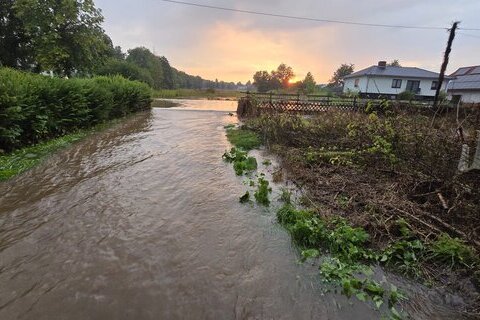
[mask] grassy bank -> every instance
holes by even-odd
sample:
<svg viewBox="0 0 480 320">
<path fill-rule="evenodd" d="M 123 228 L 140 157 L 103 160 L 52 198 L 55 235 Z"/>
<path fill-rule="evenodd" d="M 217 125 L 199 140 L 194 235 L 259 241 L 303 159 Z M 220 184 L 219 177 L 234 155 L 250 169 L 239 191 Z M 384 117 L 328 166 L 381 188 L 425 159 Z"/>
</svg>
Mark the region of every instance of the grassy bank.
<svg viewBox="0 0 480 320">
<path fill-rule="evenodd" d="M 70 134 L 44 142 L 37 145 L 23 148 L 6 155 L 0 155 L 0 181 L 4 181 L 24 172 L 40 163 L 42 161 L 48 156 L 61 149 L 66 147 L 79 140 L 85 137 L 89 133 L 86 131 L 81 131 L 79 132 Z"/>
<path fill-rule="evenodd" d="M 154 98 L 175 99 L 209 99 L 213 100 L 220 99 L 233 99 L 235 100 L 242 96 L 239 91 L 229 90 L 207 89 L 165 89 L 163 90 L 155 90 L 154 94 Z"/>
<path fill-rule="evenodd" d="M 38 165 L 48 157 L 61 150 L 70 146 L 74 143 L 79 141 L 91 134 L 106 129 L 122 120 L 123 119 L 115 119 L 95 126 L 92 128 L 80 130 L 72 133 L 30 146 L 19 149 L 7 154 L 0 154 L 0 181 L 5 181 L 22 173 Z"/>
<path fill-rule="evenodd" d="M 468 144 L 473 151 L 475 147 L 475 131 L 478 127 L 476 112 L 463 111 L 457 122 L 456 115 L 436 115 L 435 119 L 427 115 L 390 111 L 385 104 L 380 110 L 374 108 L 367 113 L 351 113 L 331 112 L 312 117 L 278 114 L 262 115 L 247 121 L 245 127 L 259 133 L 268 147 L 282 158 L 282 166 L 289 171 L 289 176 L 306 192 L 301 205 L 311 208 L 305 212 L 287 204 L 278 214 L 278 220 L 288 229 L 306 257 L 318 256 L 320 252 L 327 252 L 333 257 L 321 263 L 321 272 L 324 278 L 339 283 L 346 295 L 354 295 L 363 300 L 370 298 L 377 306 L 397 295 L 395 288 L 373 282 L 363 271 L 370 273 L 368 266 L 376 263 L 431 285 L 440 285 L 462 294 L 468 305 L 467 311 L 474 314 L 479 312 L 480 298 L 478 288 L 480 276 L 478 253 L 479 236 L 477 232 L 480 208 L 480 173 L 477 169 L 460 174 L 457 169 L 462 143 Z M 462 124 L 462 136 L 458 135 L 458 123 Z"/>
</svg>

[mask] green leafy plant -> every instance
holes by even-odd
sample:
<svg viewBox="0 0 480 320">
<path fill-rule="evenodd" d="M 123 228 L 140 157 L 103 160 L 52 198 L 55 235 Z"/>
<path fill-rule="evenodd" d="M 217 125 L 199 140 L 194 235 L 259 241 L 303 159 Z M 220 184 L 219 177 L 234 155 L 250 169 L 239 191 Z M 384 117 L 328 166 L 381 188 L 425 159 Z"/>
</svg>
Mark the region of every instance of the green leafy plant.
<svg viewBox="0 0 480 320">
<path fill-rule="evenodd" d="M 269 187 L 269 183 L 268 180 L 267 180 L 262 177 L 261 176 L 258 180 L 257 189 L 254 194 L 254 196 L 257 202 L 265 206 L 269 206 L 270 204 L 269 195 L 272 191 L 273 190 Z"/>
</svg>

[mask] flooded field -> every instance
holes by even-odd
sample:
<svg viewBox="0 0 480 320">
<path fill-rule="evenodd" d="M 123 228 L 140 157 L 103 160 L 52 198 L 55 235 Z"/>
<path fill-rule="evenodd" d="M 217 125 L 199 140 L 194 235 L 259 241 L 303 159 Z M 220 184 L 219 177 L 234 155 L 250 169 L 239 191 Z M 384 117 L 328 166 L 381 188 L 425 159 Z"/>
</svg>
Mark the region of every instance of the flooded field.
<svg viewBox="0 0 480 320">
<path fill-rule="evenodd" d="M 378 319 L 382 314 L 367 304 L 326 290 L 318 273 L 318 267 L 309 263 L 299 264 L 297 249 L 293 247 L 289 236 L 276 222 L 274 210 L 239 204 L 238 197 L 245 192 L 242 178 L 237 177 L 229 164 L 222 162 L 221 154 L 230 146 L 225 137 L 224 125 L 238 121 L 227 113 L 236 109 L 236 103 L 231 101 L 184 101 L 177 108 L 157 109 L 131 117 L 115 127 L 93 135 L 48 159 L 44 163 L 20 176 L 0 185 L 0 319 Z M 405 308 L 415 319 L 453 319 L 459 316 L 449 312 L 449 306 L 460 302 L 455 297 L 433 291 L 394 277 L 394 281 L 411 296 Z"/>
</svg>

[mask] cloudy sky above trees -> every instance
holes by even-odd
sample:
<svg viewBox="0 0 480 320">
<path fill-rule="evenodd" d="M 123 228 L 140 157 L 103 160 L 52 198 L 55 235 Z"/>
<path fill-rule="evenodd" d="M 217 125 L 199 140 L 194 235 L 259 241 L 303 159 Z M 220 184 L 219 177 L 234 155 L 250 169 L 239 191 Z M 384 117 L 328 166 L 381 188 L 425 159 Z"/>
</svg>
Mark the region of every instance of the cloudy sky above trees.
<svg viewBox="0 0 480 320">
<path fill-rule="evenodd" d="M 248 81 L 257 70 L 273 70 L 282 62 L 292 66 L 300 80 L 310 70 L 320 84 L 327 82 L 340 63 L 354 63 L 357 70 L 376 64 L 378 60 L 388 60 L 399 59 L 403 66 L 415 66 L 435 71 L 439 70 L 447 38 L 446 30 L 425 30 L 390 28 L 377 28 L 285 19 L 186 6 L 155 0 L 96 0 L 96 5 L 102 9 L 105 17 L 104 27 L 116 45 L 120 45 L 125 50 L 139 46 L 145 46 L 157 54 L 166 56 L 172 65 L 184 71 L 210 79 L 216 78 L 227 81 Z M 480 9 L 480 1 L 476 0 L 361 0 L 300 0 L 296 1 L 286 0 L 186 0 L 195 3 L 279 14 L 316 18 L 383 24 L 447 27 L 455 20 L 460 20 L 463 28 L 480 28 L 478 16 Z M 457 67 L 480 64 L 480 31 L 461 30 L 455 40 L 448 71 L 453 72 Z"/>
</svg>

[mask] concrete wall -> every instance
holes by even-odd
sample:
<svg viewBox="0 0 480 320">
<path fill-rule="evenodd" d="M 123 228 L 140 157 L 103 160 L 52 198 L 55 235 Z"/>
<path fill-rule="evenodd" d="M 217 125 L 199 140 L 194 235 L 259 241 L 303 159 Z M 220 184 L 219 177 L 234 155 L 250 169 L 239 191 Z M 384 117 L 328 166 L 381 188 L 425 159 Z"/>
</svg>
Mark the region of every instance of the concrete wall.
<svg viewBox="0 0 480 320">
<path fill-rule="evenodd" d="M 349 78 L 345 80 L 344 87 L 344 92 L 350 91 L 357 92 L 377 94 L 396 95 L 406 90 L 407 80 L 420 81 L 420 87 L 421 91 L 418 95 L 424 96 L 428 96 L 432 97 L 435 96 L 435 90 L 431 90 L 432 83 L 435 79 L 402 78 L 398 77 L 385 77 L 364 76 L 356 78 Z M 392 88 L 392 83 L 393 79 L 402 79 L 401 88 Z M 355 87 L 355 79 L 358 79 L 358 87 Z M 447 87 L 445 82 L 442 86 L 443 90 Z"/>
</svg>

